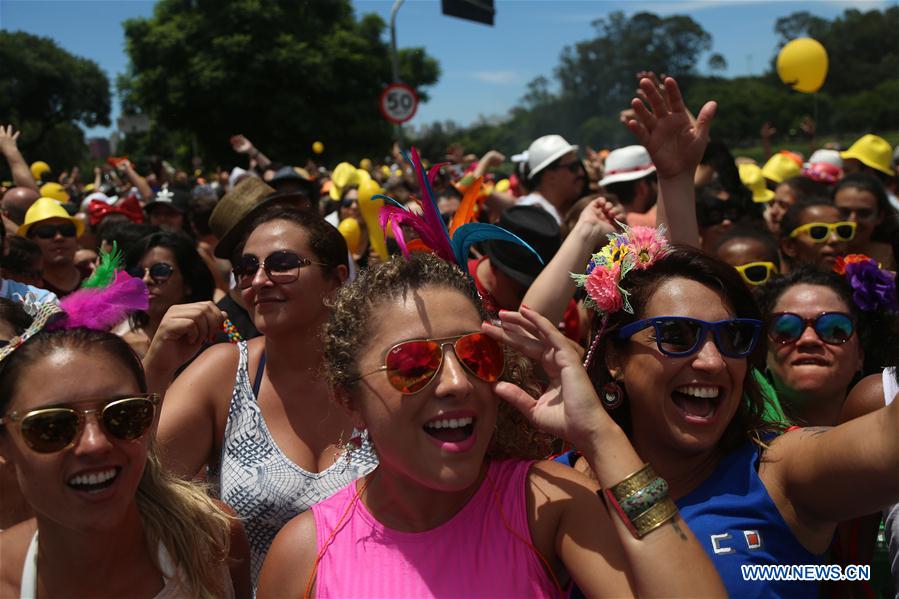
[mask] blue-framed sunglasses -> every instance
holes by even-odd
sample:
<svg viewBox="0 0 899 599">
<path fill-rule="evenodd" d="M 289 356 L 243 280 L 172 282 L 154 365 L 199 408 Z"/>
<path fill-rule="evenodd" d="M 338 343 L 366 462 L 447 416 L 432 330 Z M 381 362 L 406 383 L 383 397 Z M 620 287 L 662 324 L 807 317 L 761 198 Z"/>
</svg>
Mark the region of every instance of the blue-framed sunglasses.
<svg viewBox="0 0 899 599">
<path fill-rule="evenodd" d="M 722 355 L 734 358 L 743 358 L 751 354 L 759 338 L 762 325 L 761 321 L 756 319 L 741 318 L 712 322 L 708 322 L 688 317 L 663 316 L 638 320 L 621 328 L 617 336 L 622 339 L 628 339 L 636 333 L 653 326 L 657 346 L 660 352 L 666 356 L 679 357 L 687 356 L 697 352 L 704 342 L 708 331 L 712 331 L 716 347 Z"/>
</svg>

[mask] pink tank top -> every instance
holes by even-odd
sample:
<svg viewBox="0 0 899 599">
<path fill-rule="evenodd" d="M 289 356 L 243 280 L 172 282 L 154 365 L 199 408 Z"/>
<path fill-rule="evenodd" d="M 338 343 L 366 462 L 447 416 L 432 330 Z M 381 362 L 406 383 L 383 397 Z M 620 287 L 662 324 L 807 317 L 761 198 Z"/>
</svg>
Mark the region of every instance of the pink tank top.
<svg viewBox="0 0 899 599">
<path fill-rule="evenodd" d="M 538 556 L 524 541 L 532 543 L 527 516 L 525 490 L 529 468 L 533 462 L 508 460 L 491 462 L 484 482 L 464 507 L 447 522 L 429 531 L 414 533 L 395 531 L 379 523 L 356 497 L 355 483 L 311 508 L 314 514 L 319 553 L 325 545 L 341 518 L 345 521 L 335 533 L 318 564 L 315 592 L 317 598 L 367 598 L 488 597 L 492 598 L 555 597 L 561 596 Z"/>
</svg>

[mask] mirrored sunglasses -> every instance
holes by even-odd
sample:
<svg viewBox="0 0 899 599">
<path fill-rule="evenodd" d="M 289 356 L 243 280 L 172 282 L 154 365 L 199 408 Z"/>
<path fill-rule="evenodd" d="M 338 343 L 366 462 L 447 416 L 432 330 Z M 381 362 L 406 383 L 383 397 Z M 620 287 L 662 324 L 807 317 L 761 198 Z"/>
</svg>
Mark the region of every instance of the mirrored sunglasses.
<svg viewBox="0 0 899 599">
<path fill-rule="evenodd" d="M 852 336 L 854 332 L 854 322 L 851 316 L 845 313 L 835 312 L 824 312 L 813 318 L 805 318 L 793 313 L 783 312 L 772 314 L 768 329 L 769 338 L 776 343 L 785 344 L 794 343 L 800 339 L 807 327 L 811 327 L 822 342 L 829 344 L 838 345 L 846 343 Z"/>
<path fill-rule="evenodd" d="M 466 370 L 479 379 L 489 383 L 497 381 L 503 374 L 505 362 L 503 349 L 497 341 L 480 332 L 474 332 L 458 336 L 435 339 L 418 339 L 405 341 L 392 346 L 385 355 L 385 364 L 377 369 L 357 377 L 354 381 L 381 371 L 386 371 L 388 380 L 393 387 L 404 394 L 413 394 L 425 388 L 434 378 L 441 367 L 445 353 L 444 348 L 448 346 L 452 347 L 456 357 Z"/>
<path fill-rule="evenodd" d="M 83 429 L 86 415 L 95 414 L 104 431 L 116 439 L 131 441 L 142 437 L 152 425 L 159 400 L 157 394 L 142 394 L 140 395 L 110 400 L 100 408 L 84 410 L 67 407 L 56 407 L 33 410 L 21 415 L 13 411 L 0 420 L 0 425 L 13 423 L 17 425 L 23 439 L 28 447 L 39 453 L 52 453 L 61 451 L 74 445 Z"/>
</svg>

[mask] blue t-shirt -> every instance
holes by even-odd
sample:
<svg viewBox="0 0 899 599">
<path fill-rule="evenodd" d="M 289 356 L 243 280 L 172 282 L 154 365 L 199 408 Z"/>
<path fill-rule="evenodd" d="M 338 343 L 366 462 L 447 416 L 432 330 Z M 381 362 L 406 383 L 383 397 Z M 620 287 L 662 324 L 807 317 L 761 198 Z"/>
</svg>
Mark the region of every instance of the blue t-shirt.
<svg viewBox="0 0 899 599">
<path fill-rule="evenodd" d="M 744 580 L 741 566 L 751 564 L 789 565 L 822 564 L 824 556 L 812 554 L 800 544 L 781 515 L 758 475 L 758 467 L 762 449 L 748 440 L 743 446 L 726 456 L 718 465 L 715 471 L 696 489 L 676 502 L 681 515 L 710 557 L 725 585 L 730 597 L 750 598 L 785 597 L 817 597 L 819 583 L 815 582 Z M 556 460 L 573 466 L 578 456 L 574 451 L 559 456 Z"/>
<path fill-rule="evenodd" d="M 0 279 L 0 297 L 21 303 L 25 302 L 29 299 L 37 303 L 54 302 L 58 302 L 57 296 L 53 293 L 47 290 L 35 287 L 15 281 L 7 279 Z"/>
</svg>

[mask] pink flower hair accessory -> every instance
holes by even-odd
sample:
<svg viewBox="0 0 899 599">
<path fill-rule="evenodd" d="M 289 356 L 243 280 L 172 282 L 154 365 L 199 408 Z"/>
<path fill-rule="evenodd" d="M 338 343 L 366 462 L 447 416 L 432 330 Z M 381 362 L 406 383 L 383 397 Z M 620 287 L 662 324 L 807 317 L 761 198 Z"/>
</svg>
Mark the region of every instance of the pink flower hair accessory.
<svg viewBox="0 0 899 599">
<path fill-rule="evenodd" d="M 669 251 L 669 245 L 664 233 L 664 227 L 655 228 L 642 226 L 629 227 L 619 222 L 620 232 L 608 234 L 609 243 L 593 255 L 584 274 L 572 273 L 572 277 L 579 287 L 585 288 L 587 295 L 585 305 L 598 313 L 602 318 L 600 328 L 593 341 L 583 366 L 588 366 L 591 361 L 597 345 L 605 330 L 609 315 L 621 310 L 633 314 L 627 292 L 620 284 L 631 270 L 644 270 L 649 268 Z"/>
</svg>

